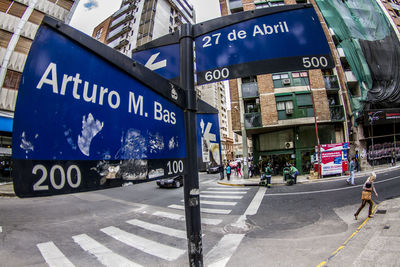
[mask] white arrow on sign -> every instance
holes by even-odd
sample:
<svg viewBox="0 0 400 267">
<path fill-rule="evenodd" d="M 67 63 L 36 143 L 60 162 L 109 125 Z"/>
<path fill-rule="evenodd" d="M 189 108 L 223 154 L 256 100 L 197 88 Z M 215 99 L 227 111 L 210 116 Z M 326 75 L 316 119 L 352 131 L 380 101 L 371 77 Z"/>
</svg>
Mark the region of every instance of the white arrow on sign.
<svg viewBox="0 0 400 267">
<path fill-rule="evenodd" d="M 157 53 L 152 55 L 146 63 L 145 66 L 146 67 L 153 71 L 158 69 L 163 68 L 167 66 L 167 61 L 166 59 L 155 63 L 154 62 L 160 53 L 160 52 Z"/>
</svg>

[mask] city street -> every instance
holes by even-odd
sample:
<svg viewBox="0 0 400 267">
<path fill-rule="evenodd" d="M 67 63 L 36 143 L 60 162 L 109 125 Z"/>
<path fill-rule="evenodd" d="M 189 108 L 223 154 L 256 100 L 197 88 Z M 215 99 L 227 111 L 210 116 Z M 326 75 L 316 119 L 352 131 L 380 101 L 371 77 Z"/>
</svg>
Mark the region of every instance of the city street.
<svg viewBox="0 0 400 267">
<path fill-rule="evenodd" d="M 20 199 L 16 198 L 0 198 L 0 262 L 6 266 L 99 266 L 99 262 L 106 266 L 188 266 L 187 245 L 183 206 L 183 188 L 175 189 L 160 189 L 152 182 L 143 184 L 92 192 L 49 197 Z M 358 221 L 354 220 L 353 214 L 360 204 L 360 190 L 366 177 L 355 178 L 357 186 L 348 186 L 342 177 L 335 180 L 289 186 L 276 186 L 267 190 L 258 186 L 244 187 L 223 186 L 217 184 L 219 174 L 200 174 L 200 179 L 204 261 L 206 266 L 291 266 L 316 266 L 341 245 L 360 225 L 367 216 L 367 209 L 363 210 Z M 376 203 L 399 196 L 400 170 L 396 169 L 389 172 L 378 174 L 376 185 L 379 196 Z"/>
</svg>

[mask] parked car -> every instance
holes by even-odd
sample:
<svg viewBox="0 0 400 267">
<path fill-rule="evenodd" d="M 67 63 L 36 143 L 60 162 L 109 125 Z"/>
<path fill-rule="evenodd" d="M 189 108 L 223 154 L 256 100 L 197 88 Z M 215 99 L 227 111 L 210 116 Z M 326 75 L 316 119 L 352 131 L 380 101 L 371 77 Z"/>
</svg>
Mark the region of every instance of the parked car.
<svg viewBox="0 0 400 267">
<path fill-rule="evenodd" d="M 182 186 L 183 186 L 183 176 L 181 175 L 176 176 L 167 178 L 165 178 L 156 180 L 157 185 L 160 187 L 171 187 L 178 188 Z"/>
<path fill-rule="evenodd" d="M 220 166 L 212 166 L 214 167 L 209 166 L 207 169 L 207 172 L 208 174 L 213 173 L 218 173 L 219 171 Z"/>
</svg>

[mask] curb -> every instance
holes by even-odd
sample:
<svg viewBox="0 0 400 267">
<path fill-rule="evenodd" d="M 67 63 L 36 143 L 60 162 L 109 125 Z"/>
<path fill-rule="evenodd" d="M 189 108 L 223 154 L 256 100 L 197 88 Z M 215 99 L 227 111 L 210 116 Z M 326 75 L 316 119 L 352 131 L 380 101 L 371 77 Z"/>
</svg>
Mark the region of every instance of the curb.
<svg viewBox="0 0 400 267">
<path fill-rule="evenodd" d="M 307 179 L 307 181 L 298 181 L 297 184 L 304 184 L 311 183 L 326 182 L 338 180 L 342 179 L 346 179 L 350 176 L 348 175 L 344 175 L 340 176 L 324 178 L 316 179 L 309 180 L 311 179 Z M 391 166 L 391 167 L 373 170 L 363 171 L 364 172 L 355 173 L 355 178 L 359 178 L 365 176 L 369 176 L 370 172 L 381 173 L 397 169 L 400 169 L 400 166 Z M 237 184 L 221 182 L 216 182 L 221 185 L 230 186 L 259 186 L 258 182 L 250 183 L 241 183 Z M 276 183 L 271 185 L 271 187 L 276 186 L 283 186 L 287 184 L 285 183 Z"/>
</svg>

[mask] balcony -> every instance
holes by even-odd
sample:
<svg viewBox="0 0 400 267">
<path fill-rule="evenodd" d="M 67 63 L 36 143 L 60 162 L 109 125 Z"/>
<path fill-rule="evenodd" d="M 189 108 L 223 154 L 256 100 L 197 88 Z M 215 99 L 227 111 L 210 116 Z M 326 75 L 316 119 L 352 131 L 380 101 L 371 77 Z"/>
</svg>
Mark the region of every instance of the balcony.
<svg viewBox="0 0 400 267">
<path fill-rule="evenodd" d="M 109 33 L 107 37 L 107 41 L 110 42 L 114 40 L 123 34 L 127 32 L 131 31 L 131 27 L 129 26 L 125 26 L 125 27 L 122 25 L 117 28 Z"/>
<path fill-rule="evenodd" d="M 328 75 L 323 77 L 326 90 L 335 90 L 339 89 L 339 84 L 338 79 L 336 75 Z"/>
<path fill-rule="evenodd" d="M 345 58 L 345 56 L 344 49 L 342 48 L 337 48 L 337 51 L 340 58 Z"/>
<path fill-rule="evenodd" d="M 245 113 L 244 116 L 244 125 L 246 129 L 262 127 L 261 113 L 257 112 L 258 113 Z"/>
<path fill-rule="evenodd" d="M 131 5 L 126 5 L 124 6 L 113 14 L 114 19 L 115 18 L 126 12 L 130 9 Z"/>
<path fill-rule="evenodd" d="M 330 111 L 331 121 L 344 121 L 344 110 L 342 105 L 336 105 L 334 106 L 330 106 Z"/>
<path fill-rule="evenodd" d="M 125 14 L 114 20 L 112 22 L 110 26 L 110 28 L 111 30 L 119 26 L 124 23 L 133 19 L 135 17 L 131 14 Z"/>
<path fill-rule="evenodd" d="M 251 98 L 258 97 L 259 95 L 258 90 L 258 86 L 257 82 L 252 82 L 250 83 L 243 83 L 242 86 L 242 97 L 245 98 Z"/>
<path fill-rule="evenodd" d="M 127 45 L 128 43 L 129 45 L 129 41 L 125 39 L 121 40 L 114 48 L 114 49 L 118 50 L 123 47 Z"/>
<path fill-rule="evenodd" d="M 243 8 L 242 1 L 238 0 L 230 0 L 229 2 L 229 6 L 230 10 L 233 10 Z"/>
<path fill-rule="evenodd" d="M 350 71 L 345 71 L 345 75 L 347 82 L 355 83 L 358 82 L 357 79 L 352 71 L 348 70 Z"/>
</svg>

